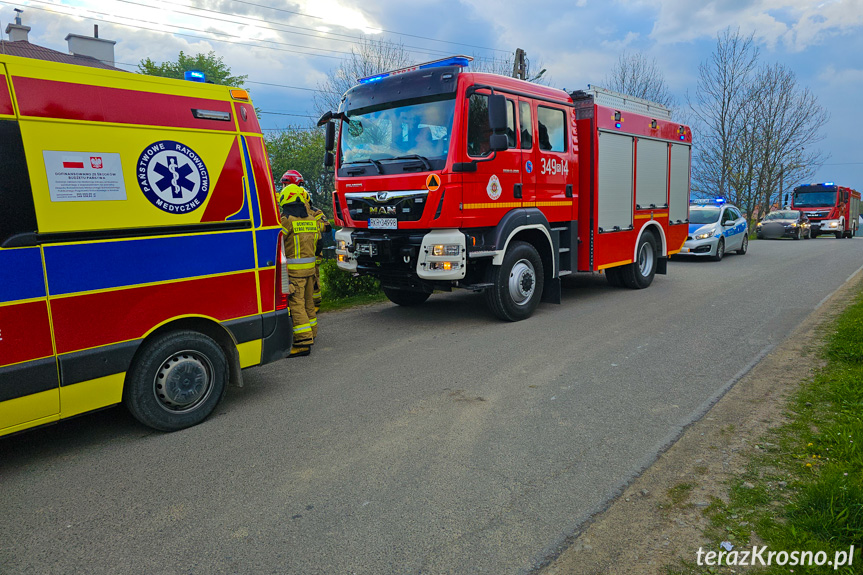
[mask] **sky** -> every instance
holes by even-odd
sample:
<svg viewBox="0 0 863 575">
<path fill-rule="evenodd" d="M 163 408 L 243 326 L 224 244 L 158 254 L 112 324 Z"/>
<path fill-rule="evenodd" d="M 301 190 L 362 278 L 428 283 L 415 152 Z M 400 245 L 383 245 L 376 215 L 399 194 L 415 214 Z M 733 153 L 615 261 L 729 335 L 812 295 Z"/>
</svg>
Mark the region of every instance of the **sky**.
<svg viewBox="0 0 863 575">
<path fill-rule="evenodd" d="M 362 36 L 402 44 L 417 63 L 459 53 L 482 59 L 500 59 L 520 48 L 525 49 L 533 74 L 545 67 L 549 85 L 570 90 L 601 84 L 623 51 L 639 52 L 656 61 L 670 89 L 681 103 L 695 92 L 699 66 L 715 48 L 717 33 L 730 26 L 755 35 L 763 64 L 782 63 L 795 72 L 800 86 L 810 88 L 831 116 L 818 145 L 828 157 L 812 181 L 829 181 L 863 190 L 863 155 L 858 140 L 863 124 L 863 56 L 863 0 L 536 0 L 529 2 L 490 0 L 28 0 L 13 3 L 0 0 L 0 30 L 14 19 L 14 8 L 23 9 L 23 24 L 31 27 L 30 42 L 66 52 L 66 34 L 92 35 L 94 23 L 99 26 L 99 37 L 115 41 L 116 66 L 130 70 L 145 57 L 158 62 L 175 59 L 181 50 L 188 54 L 215 51 L 236 75 L 249 75 L 247 84 L 266 130 L 310 123 L 316 114 L 312 98 L 315 90 Z"/>
</svg>

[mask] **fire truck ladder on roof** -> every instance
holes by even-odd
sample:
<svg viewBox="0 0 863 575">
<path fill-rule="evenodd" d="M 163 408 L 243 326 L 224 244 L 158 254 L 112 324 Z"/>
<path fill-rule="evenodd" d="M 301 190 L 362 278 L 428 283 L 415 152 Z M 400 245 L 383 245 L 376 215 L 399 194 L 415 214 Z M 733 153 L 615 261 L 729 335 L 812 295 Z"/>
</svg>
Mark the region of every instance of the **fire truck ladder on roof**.
<svg viewBox="0 0 863 575">
<path fill-rule="evenodd" d="M 588 89 L 583 92 L 592 97 L 595 104 L 613 108 L 617 110 L 633 112 L 656 118 L 667 119 L 671 119 L 671 110 L 658 103 L 595 86 L 588 85 Z"/>
</svg>

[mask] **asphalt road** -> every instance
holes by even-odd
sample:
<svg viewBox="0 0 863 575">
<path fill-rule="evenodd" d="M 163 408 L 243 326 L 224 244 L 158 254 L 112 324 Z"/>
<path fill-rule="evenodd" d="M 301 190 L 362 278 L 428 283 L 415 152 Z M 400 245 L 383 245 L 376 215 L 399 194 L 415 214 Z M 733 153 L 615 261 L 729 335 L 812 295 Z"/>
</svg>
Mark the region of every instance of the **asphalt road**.
<svg viewBox="0 0 863 575">
<path fill-rule="evenodd" d="M 246 387 L 231 389 L 215 415 L 198 427 L 170 434 L 152 432 L 138 424 L 120 407 L 0 441 L 0 573 L 283 574 L 503 574 L 530 571 L 644 466 L 743 371 L 786 335 L 863 264 L 863 240 L 818 239 L 813 241 L 756 241 L 746 256 L 729 255 L 723 262 L 677 261 L 645 291 L 610 288 L 601 276 L 577 277 L 560 306 L 543 304 L 531 319 L 514 324 L 498 322 L 484 309 L 480 296 L 464 292 L 436 295 L 420 308 L 408 309 L 386 304 L 324 315 L 314 354 L 246 372 Z"/>
</svg>

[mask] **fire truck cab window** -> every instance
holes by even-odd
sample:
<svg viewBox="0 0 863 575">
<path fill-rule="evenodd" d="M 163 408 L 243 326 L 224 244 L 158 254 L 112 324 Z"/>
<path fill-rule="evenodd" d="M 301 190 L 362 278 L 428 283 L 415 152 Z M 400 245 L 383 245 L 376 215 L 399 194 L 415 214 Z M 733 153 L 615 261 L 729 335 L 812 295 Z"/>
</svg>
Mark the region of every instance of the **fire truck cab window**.
<svg viewBox="0 0 863 575">
<path fill-rule="evenodd" d="M 539 141 L 539 146 L 541 151 L 562 152 L 566 152 L 565 115 L 563 110 L 540 106 L 537 108 Z"/>
<path fill-rule="evenodd" d="M 530 103 L 526 102 L 519 102 L 519 118 L 521 138 L 521 149 L 532 149 L 533 145 L 533 131 L 531 107 Z"/>
<path fill-rule="evenodd" d="M 482 157 L 490 154 L 489 139 L 492 134 L 488 120 L 488 95 L 482 94 L 475 94 L 470 97 L 469 106 L 467 144 L 468 155 Z M 507 100 L 507 125 L 506 132 L 509 148 L 517 147 L 515 125 L 515 109 L 513 100 Z"/>
</svg>

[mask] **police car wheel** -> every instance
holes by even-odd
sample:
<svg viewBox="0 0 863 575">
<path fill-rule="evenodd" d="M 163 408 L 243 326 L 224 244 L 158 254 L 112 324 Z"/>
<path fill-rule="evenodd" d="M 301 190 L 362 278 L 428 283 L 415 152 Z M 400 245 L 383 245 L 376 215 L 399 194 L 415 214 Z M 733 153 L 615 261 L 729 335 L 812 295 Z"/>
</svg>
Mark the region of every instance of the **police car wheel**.
<svg viewBox="0 0 863 575">
<path fill-rule="evenodd" d="M 803 238 L 803 234 L 801 229 L 799 228 L 798 227 L 797 232 L 793 239 L 796 240 L 800 240 Z"/>
<path fill-rule="evenodd" d="M 740 248 L 735 252 L 739 255 L 745 255 L 747 252 L 749 239 L 748 241 L 748 232 L 744 237 Z"/>
<path fill-rule="evenodd" d="M 392 302 L 400 306 L 416 306 L 422 304 L 430 297 L 430 293 L 412 291 L 383 287 L 382 289 L 387 298 Z"/>
<path fill-rule="evenodd" d="M 135 418 L 144 424 L 161 431 L 173 431 L 199 424 L 213 411 L 225 393 L 229 373 L 226 355 L 220 346 L 210 337 L 194 331 L 178 331 L 164 334 L 144 344 L 127 376 L 124 388 L 124 403 Z"/>
<path fill-rule="evenodd" d="M 716 255 L 711 258 L 714 261 L 722 261 L 725 251 L 725 247 L 724 238 L 720 238 L 716 250 Z"/>
<path fill-rule="evenodd" d="M 658 259 L 656 241 L 652 233 L 644 233 L 639 241 L 636 253 L 636 261 L 620 268 L 621 278 L 625 286 L 631 289 L 643 289 L 649 286 L 652 282 L 654 278 L 656 270 L 656 264 Z"/>
<path fill-rule="evenodd" d="M 540 301 L 544 285 L 544 270 L 540 256 L 534 247 L 527 242 L 513 241 L 509 245 L 501 266 L 490 265 L 487 272 L 487 282 L 493 285 L 484 292 L 487 305 L 494 315 L 503 320 L 510 321 L 519 321 L 532 315 Z"/>
<path fill-rule="evenodd" d="M 843 234 L 842 232 L 835 232 L 834 236 L 835 234 L 836 239 L 841 239 Z"/>
</svg>

